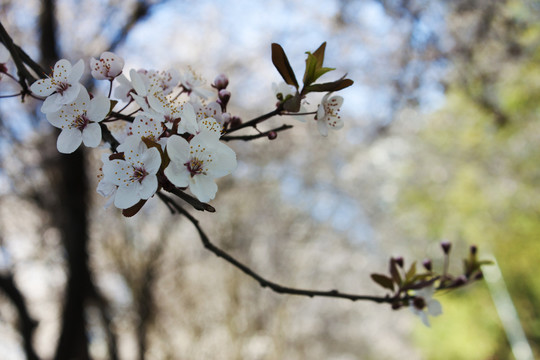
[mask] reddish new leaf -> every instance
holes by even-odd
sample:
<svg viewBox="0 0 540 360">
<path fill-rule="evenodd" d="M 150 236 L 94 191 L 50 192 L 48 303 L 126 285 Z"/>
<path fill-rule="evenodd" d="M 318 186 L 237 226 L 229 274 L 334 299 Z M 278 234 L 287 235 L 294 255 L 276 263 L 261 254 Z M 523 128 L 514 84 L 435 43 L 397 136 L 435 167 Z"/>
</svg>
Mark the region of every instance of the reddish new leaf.
<svg viewBox="0 0 540 360">
<path fill-rule="evenodd" d="M 287 84 L 292 85 L 298 88 L 298 83 L 295 76 L 294 72 L 282 47 L 276 43 L 271 44 L 272 57 L 272 61 L 274 65 L 284 80 Z"/>
</svg>

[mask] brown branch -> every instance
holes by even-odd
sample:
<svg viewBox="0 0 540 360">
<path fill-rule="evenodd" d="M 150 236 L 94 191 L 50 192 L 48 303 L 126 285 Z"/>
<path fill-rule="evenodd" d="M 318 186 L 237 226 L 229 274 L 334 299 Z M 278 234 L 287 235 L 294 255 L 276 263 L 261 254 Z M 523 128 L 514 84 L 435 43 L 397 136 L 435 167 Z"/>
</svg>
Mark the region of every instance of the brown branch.
<svg viewBox="0 0 540 360">
<path fill-rule="evenodd" d="M 212 243 L 199 224 L 198 220 L 168 196 L 158 192 L 160 199 L 186 217 L 195 227 L 205 248 L 226 261 L 255 280 L 264 288 L 268 288 L 277 293 L 311 297 L 326 297 L 347 299 L 353 301 L 361 301 L 359 300 L 372 301 L 378 303 L 392 303 L 395 299 L 388 296 L 383 297 L 375 296 L 361 295 L 344 293 L 337 290 L 331 290 L 325 291 L 302 289 L 289 287 L 281 285 L 266 279 L 254 271 L 249 267 L 233 257 Z"/>
<path fill-rule="evenodd" d="M 225 141 L 238 140 L 249 141 L 254 140 L 259 138 L 268 137 L 271 133 L 275 133 L 287 130 L 293 128 L 293 126 L 291 125 L 281 125 L 283 126 L 273 129 L 269 130 L 265 132 L 260 132 L 262 133 L 252 135 L 236 136 L 224 136 L 220 138 L 221 140 Z"/>
<path fill-rule="evenodd" d="M 283 109 L 281 105 L 274 110 L 266 114 L 265 114 L 253 119 L 239 125 L 226 131 L 225 134 L 228 134 L 246 127 L 254 127 L 261 122 L 266 120 L 272 117 L 277 115 L 281 115 Z"/>
</svg>

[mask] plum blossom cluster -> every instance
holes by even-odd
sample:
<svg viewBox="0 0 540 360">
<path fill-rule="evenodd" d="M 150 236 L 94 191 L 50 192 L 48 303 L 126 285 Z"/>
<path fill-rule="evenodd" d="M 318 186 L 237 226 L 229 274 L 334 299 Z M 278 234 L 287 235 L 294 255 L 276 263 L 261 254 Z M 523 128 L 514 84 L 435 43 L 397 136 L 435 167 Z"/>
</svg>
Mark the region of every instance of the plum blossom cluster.
<svg viewBox="0 0 540 360">
<path fill-rule="evenodd" d="M 182 76 L 177 71 L 131 70 L 128 78 L 123 74 L 124 60 L 111 52 L 104 52 L 99 59 L 90 59 L 89 65 L 92 77 L 97 80 L 110 81 L 110 91 L 116 79 L 115 99 L 100 95 L 92 95 L 80 82 L 85 69 L 84 60 L 79 60 L 75 65 L 64 59 L 58 61 L 55 65 L 51 76 L 37 81 L 31 85 L 31 92 L 45 99 L 41 109 L 51 124 L 61 130 L 57 140 L 57 149 L 63 153 L 72 153 L 82 144 L 88 147 L 97 147 L 101 143 L 104 133 L 111 134 L 105 123 L 124 120 L 128 124 L 108 142 L 115 144 L 113 154 L 106 154 L 102 157 L 103 165 L 97 192 L 109 198 L 117 208 L 126 209 L 142 205 L 161 188 L 177 187 L 183 190 L 188 190 L 201 202 L 207 202 L 215 197 L 217 190 L 215 179 L 231 173 L 236 167 L 236 153 L 220 140 L 230 116 L 224 112 L 224 100 L 208 102 L 203 101 L 213 93 L 201 87 L 205 84 L 190 70 Z M 113 110 L 121 101 L 126 103 L 123 109 L 130 109 L 132 115 L 124 115 Z"/>
<path fill-rule="evenodd" d="M 285 54 L 279 45 L 273 44 L 274 64 L 284 79 L 279 85 L 274 85 L 274 92 L 278 101 L 275 110 L 243 124 L 240 117 L 229 114 L 227 107 L 231 94 L 227 88 L 229 80 L 225 75 L 219 75 L 210 87 L 191 67 L 182 73 L 172 69 L 161 71 L 143 69 L 124 71 L 124 59 L 111 52 L 103 52 L 99 59 L 91 58 L 87 64 L 81 59 L 74 64 L 63 58 L 56 63 L 50 76 L 36 81 L 30 87 L 33 96 L 44 99 L 41 110 L 52 125 L 60 130 L 56 145 L 60 152 L 70 154 L 82 145 L 93 148 L 104 142 L 109 144 L 112 152 L 101 157 L 103 164 L 97 191 L 117 207 L 133 215 L 160 189 L 176 193 L 187 190 L 202 204 L 215 198 L 218 189 L 216 179 L 232 173 L 237 165 L 236 154 L 224 141 L 248 138 L 240 136 L 235 137 L 228 134 L 249 126 L 260 134 L 248 136 L 250 140 L 265 135 L 274 140 L 278 132 L 291 126 L 262 133 L 256 126 L 274 115 L 312 115 L 322 136 L 328 136 L 328 129 L 338 129 L 344 126 L 339 113 L 343 101 L 342 96 L 331 96 L 331 93 L 351 85 L 351 80 L 342 78 L 332 83 L 313 84 L 321 75 L 333 69 L 322 67 L 325 44 L 307 58 L 304 86 L 300 89 Z M 109 95 L 92 94 L 80 81 L 87 70 L 96 81 L 109 82 Z M 310 92 L 326 92 L 316 110 L 309 112 L 304 109 L 305 97 Z M 113 131 L 107 125 L 115 122 L 124 124 L 121 131 Z"/>
</svg>

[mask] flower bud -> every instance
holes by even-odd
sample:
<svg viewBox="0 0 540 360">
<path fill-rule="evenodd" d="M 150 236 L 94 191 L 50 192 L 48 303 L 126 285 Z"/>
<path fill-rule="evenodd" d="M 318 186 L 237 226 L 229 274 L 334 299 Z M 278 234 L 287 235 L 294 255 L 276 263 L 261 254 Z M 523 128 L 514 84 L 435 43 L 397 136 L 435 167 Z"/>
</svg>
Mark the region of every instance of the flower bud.
<svg viewBox="0 0 540 360">
<path fill-rule="evenodd" d="M 470 252 L 472 255 L 476 255 L 477 253 L 478 248 L 477 247 L 476 245 L 471 245 L 470 248 Z"/>
<path fill-rule="evenodd" d="M 277 138 L 277 132 L 273 131 L 269 132 L 267 136 L 269 140 L 273 140 Z"/>
<path fill-rule="evenodd" d="M 212 86 L 218 90 L 218 91 L 224 89 L 228 86 L 229 80 L 225 74 L 221 74 L 216 77 Z"/>
<path fill-rule="evenodd" d="M 241 125 L 242 124 L 242 120 L 237 116 L 233 116 L 230 121 L 231 127 L 232 128 L 234 128 Z"/>
<path fill-rule="evenodd" d="M 432 261 L 429 259 L 425 259 L 422 263 L 422 264 L 427 271 L 431 272 L 432 270 Z"/>
<path fill-rule="evenodd" d="M 451 247 L 451 243 L 448 241 L 444 241 L 440 244 L 445 254 L 449 254 Z"/>
<path fill-rule="evenodd" d="M 221 90 L 219 90 L 218 95 L 220 102 L 226 106 L 231 96 L 231 92 L 227 90 L 223 89 Z"/>
<path fill-rule="evenodd" d="M 395 263 L 400 267 L 403 268 L 404 264 L 404 260 L 402 256 L 394 258 Z"/>
</svg>

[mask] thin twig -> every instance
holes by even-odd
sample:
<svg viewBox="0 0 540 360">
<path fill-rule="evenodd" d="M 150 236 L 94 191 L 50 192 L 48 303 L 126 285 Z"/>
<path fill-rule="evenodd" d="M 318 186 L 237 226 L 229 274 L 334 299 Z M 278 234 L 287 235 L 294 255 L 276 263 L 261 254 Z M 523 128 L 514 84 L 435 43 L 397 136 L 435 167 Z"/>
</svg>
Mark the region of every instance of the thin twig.
<svg viewBox="0 0 540 360">
<path fill-rule="evenodd" d="M 269 136 L 269 134 L 273 132 L 275 133 L 279 132 L 293 128 L 293 126 L 291 125 L 282 125 L 282 126 L 268 131 L 253 135 L 235 136 L 224 136 L 220 138 L 220 139 L 224 141 L 239 140 L 248 141 Z"/>
<path fill-rule="evenodd" d="M 391 303 L 395 300 L 387 296 L 384 297 L 352 294 L 344 293 L 337 290 L 331 290 L 325 291 L 301 289 L 284 286 L 268 280 L 263 277 L 241 262 L 237 260 L 226 252 L 212 243 L 199 224 L 198 220 L 182 207 L 169 197 L 159 192 L 158 195 L 163 201 L 171 206 L 188 219 L 195 227 L 205 248 L 223 259 L 255 280 L 264 288 L 269 288 L 276 293 L 303 296 L 312 297 L 326 297 L 347 299 L 353 301 L 361 301 L 359 300 L 372 301 L 378 303 Z"/>
</svg>

